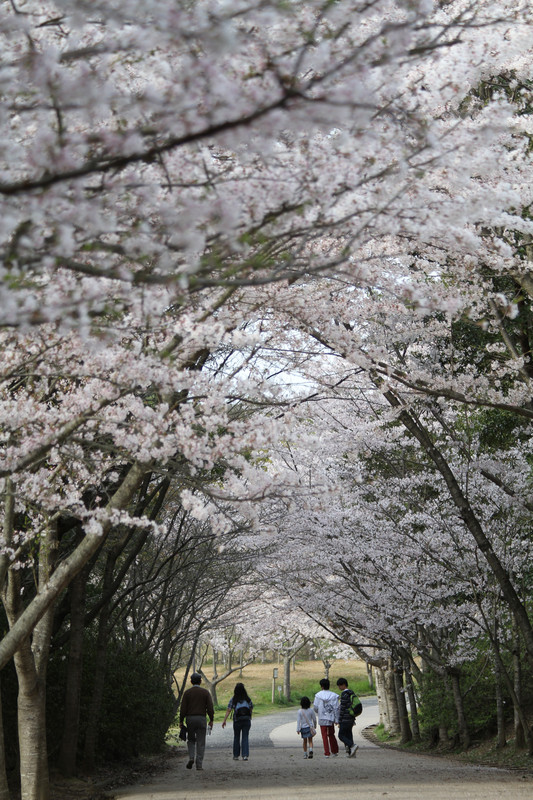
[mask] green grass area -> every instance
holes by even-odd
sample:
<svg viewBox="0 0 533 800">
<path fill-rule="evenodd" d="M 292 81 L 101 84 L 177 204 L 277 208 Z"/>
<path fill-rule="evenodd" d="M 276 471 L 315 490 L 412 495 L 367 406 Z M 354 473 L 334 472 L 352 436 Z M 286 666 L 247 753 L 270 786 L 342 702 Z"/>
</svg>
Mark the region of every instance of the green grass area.
<svg viewBox="0 0 533 800">
<path fill-rule="evenodd" d="M 254 704 L 254 715 L 273 713 L 275 711 L 296 707 L 299 707 L 301 697 L 308 696 L 312 703 L 315 693 L 321 689 L 316 679 L 310 679 L 304 676 L 291 680 L 291 698 L 288 702 L 276 689 L 276 699 L 272 704 L 272 685 L 268 689 L 260 688 L 251 689 L 246 683 L 243 677 L 243 681 Z M 366 677 L 362 679 L 349 681 L 350 686 L 358 695 L 371 694 L 375 692 L 369 688 Z M 234 683 L 229 691 L 219 692 L 219 704 L 216 709 L 221 709 L 222 718 L 232 693 Z M 332 684 L 331 689 L 338 692 L 336 685 Z"/>
<path fill-rule="evenodd" d="M 242 669 L 242 676 L 238 669 L 217 686 L 218 709 L 224 714 L 237 682 L 243 682 L 254 704 L 254 714 L 272 713 L 274 711 L 299 705 L 300 698 L 306 694 L 312 701 L 316 692 L 320 689 L 319 682 L 324 676 L 324 667 L 321 661 L 296 661 L 295 669 L 291 669 L 291 701 L 287 701 L 280 695 L 278 688 L 283 683 L 283 665 L 271 663 L 253 663 Z M 340 660 L 334 662 L 330 670 L 331 687 L 333 691 L 337 690 L 336 681 L 340 676 L 345 677 L 356 693 L 365 694 L 373 693 L 368 684 L 365 664 L 358 660 Z M 278 677 L 276 681 L 275 700 L 272 704 L 272 677 L 275 667 L 278 671 Z M 209 678 L 213 669 L 206 668 L 205 672 Z"/>
<path fill-rule="evenodd" d="M 291 668 L 291 700 L 287 701 L 280 694 L 277 687 L 283 684 L 283 665 L 275 663 L 253 663 L 243 668 L 242 675 L 238 669 L 222 682 L 218 684 L 217 691 L 218 703 L 215 708 L 215 723 L 222 722 L 227 706 L 237 682 L 243 682 L 254 704 L 254 716 L 269 714 L 282 710 L 299 707 L 301 696 L 308 696 L 312 702 L 316 692 L 320 690 L 319 682 L 324 676 L 324 667 L 321 661 L 297 661 L 294 671 Z M 358 660 L 339 660 L 334 662 L 330 670 L 331 690 L 337 691 L 336 680 L 340 677 L 347 678 L 350 687 L 359 695 L 375 694 L 374 690 L 369 687 L 365 664 Z M 275 700 L 272 704 L 272 680 L 274 667 L 278 669 L 278 678 L 276 682 Z M 174 740 L 177 736 L 177 731 L 174 725 L 169 732 L 168 742 L 175 744 Z M 209 678 L 212 674 L 212 666 L 209 665 L 203 669 Z M 183 671 L 177 671 L 178 680 L 183 677 Z M 222 672 L 223 668 L 219 667 L 218 672 Z"/>
</svg>

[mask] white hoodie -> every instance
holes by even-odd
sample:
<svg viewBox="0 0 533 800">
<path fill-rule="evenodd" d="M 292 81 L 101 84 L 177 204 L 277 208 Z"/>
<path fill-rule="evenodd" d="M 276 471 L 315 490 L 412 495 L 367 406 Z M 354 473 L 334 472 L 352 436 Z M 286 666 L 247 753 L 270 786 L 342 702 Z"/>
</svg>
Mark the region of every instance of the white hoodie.
<svg viewBox="0 0 533 800">
<path fill-rule="evenodd" d="M 328 726 L 338 722 L 339 708 L 339 697 L 334 691 L 322 689 L 315 696 L 313 704 L 313 708 L 317 712 L 319 725 Z"/>
</svg>

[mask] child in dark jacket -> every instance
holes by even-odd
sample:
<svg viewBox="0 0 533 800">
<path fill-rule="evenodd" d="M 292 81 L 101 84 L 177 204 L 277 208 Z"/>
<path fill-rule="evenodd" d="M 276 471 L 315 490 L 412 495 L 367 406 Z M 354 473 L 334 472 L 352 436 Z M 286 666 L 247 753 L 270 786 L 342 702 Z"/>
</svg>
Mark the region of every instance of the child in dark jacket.
<svg viewBox="0 0 533 800">
<path fill-rule="evenodd" d="M 351 699 L 354 694 L 352 690 L 348 688 L 348 681 L 344 678 L 337 679 L 337 685 L 341 692 L 339 700 L 339 725 L 338 738 L 344 743 L 348 757 L 354 757 L 358 749 L 358 745 L 354 743 L 353 736 L 353 727 L 355 723 L 355 718 L 351 711 Z"/>
</svg>

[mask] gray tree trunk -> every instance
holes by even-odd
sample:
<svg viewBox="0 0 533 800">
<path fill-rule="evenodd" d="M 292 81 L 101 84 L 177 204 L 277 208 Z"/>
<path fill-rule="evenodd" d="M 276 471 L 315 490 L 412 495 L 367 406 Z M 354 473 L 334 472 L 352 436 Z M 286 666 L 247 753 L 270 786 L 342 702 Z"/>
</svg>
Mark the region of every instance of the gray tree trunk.
<svg viewBox="0 0 533 800">
<path fill-rule="evenodd" d="M 85 569 L 76 576 L 71 585 L 70 620 L 69 657 L 65 695 L 65 714 L 62 740 L 59 759 L 59 766 L 63 776 L 70 777 L 76 775 L 77 754 L 79 735 L 80 701 L 83 666 L 83 642 L 85 607 L 87 573 Z"/>
<path fill-rule="evenodd" d="M 400 663 L 396 663 L 393 668 L 393 677 L 397 708 L 398 708 L 398 717 L 401 735 L 401 744 L 406 744 L 411 741 L 413 737 L 409 721 L 408 713 L 405 695 L 403 676 L 403 668 Z"/>
<path fill-rule="evenodd" d="M 46 734 L 46 675 L 53 620 L 54 606 L 50 605 L 33 630 L 33 638 L 27 637 L 15 652 L 14 659 L 19 688 L 17 704 L 19 751 L 20 755 L 20 778 L 21 800 L 49 800 L 49 781 Z M 45 586 L 52 574 L 56 542 L 56 530 L 50 525 L 40 536 L 38 587 Z M 15 624 L 21 613 L 20 576 L 17 570 L 10 570 L 5 603 L 10 627 Z"/>
<path fill-rule="evenodd" d="M 459 732 L 461 743 L 465 750 L 469 748 L 471 743 L 470 735 L 464 711 L 464 707 L 462 695 L 460 687 L 460 678 L 458 672 L 454 670 L 450 675 L 455 706 Z"/>
<path fill-rule="evenodd" d="M 283 668 L 284 666 L 283 689 L 283 695 L 286 700 L 290 702 L 291 694 L 291 678 L 290 674 L 291 664 L 291 656 L 286 654 L 284 657 Z"/>
<path fill-rule="evenodd" d="M 507 745 L 506 736 L 504 706 L 501 681 L 502 681 L 499 660 L 495 659 L 495 693 L 496 709 L 497 731 L 497 749 L 502 749 Z"/>
<path fill-rule="evenodd" d="M 3 718 L 1 700 L 1 692 L 0 695 L 0 800 L 10 800 L 10 793 L 7 778 L 5 759 L 4 730 L 3 729 Z"/>
<path fill-rule="evenodd" d="M 103 701 L 107 663 L 107 653 L 110 634 L 109 628 L 110 608 L 108 601 L 100 610 L 95 662 L 94 680 L 86 730 L 83 758 L 84 768 L 89 772 L 94 771 L 98 734 L 98 725 Z M 113 581 L 114 568 L 118 554 L 114 549 L 108 555 L 105 568 L 102 594 L 106 596 Z"/>
<path fill-rule="evenodd" d="M 421 738 L 420 731 L 416 698 L 414 686 L 414 681 L 409 662 L 406 658 L 404 665 L 404 671 L 406 678 L 406 691 L 409 701 L 410 710 L 412 737 L 415 742 L 420 742 Z"/>
<path fill-rule="evenodd" d="M 522 694 L 522 667 L 520 655 L 520 645 L 519 638 L 516 633 L 516 626 L 513 632 L 513 683 L 515 695 L 518 701 L 514 705 L 513 714 L 515 745 L 518 749 L 522 749 L 526 747 L 526 732 L 523 725 L 519 708 L 520 706 Z"/>
<path fill-rule="evenodd" d="M 15 498 L 14 486 L 10 478 L 6 478 L 5 507 L 3 527 L 3 536 L 6 550 L 0 556 L 0 587 L 4 587 L 8 575 L 9 561 L 7 554 L 7 548 L 11 546 L 13 541 Z M 0 800 L 10 800 L 10 794 L 7 777 L 5 758 L 5 750 L 3 720 L 3 716 L 1 704 L 1 693 L 0 696 Z M 2 598 L 5 601 L 4 595 Z"/>
<path fill-rule="evenodd" d="M 377 670 L 379 677 L 378 700 L 380 707 L 380 716 L 382 719 L 385 731 L 393 736 L 401 733 L 398 705 L 397 704 L 393 670 L 390 665 Z"/>
</svg>

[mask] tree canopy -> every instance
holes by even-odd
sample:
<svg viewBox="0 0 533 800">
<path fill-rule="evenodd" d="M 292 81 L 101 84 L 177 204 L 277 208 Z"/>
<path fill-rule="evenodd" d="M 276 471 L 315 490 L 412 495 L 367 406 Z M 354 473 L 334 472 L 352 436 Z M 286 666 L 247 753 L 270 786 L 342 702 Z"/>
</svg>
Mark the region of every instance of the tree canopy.
<svg viewBox="0 0 533 800">
<path fill-rule="evenodd" d="M 215 639 L 239 606 L 243 585 L 274 587 L 320 626 L 382 669 L 388 658 L 417 670 L 419 662 L 451 679 L 462 739 L 469 737 L 461 710 L 459 674 L 483 636 L 510 693 L 524 736 L 533 742 L 512 674 L 513 656 L 531 667 L 533 648 L 531 613 L 531 299 L 531 69 L 533 16 L 529 2 L 449 0 L 159 1 L 10 0 L 0 21 L 1 52 L 0 275 L 0 486 L 4 518 L 0 568 L 6 624 L 0 647 L 0 667 L 14 659 L 20 686 L 19 719 L 29 724 L 20 744 L 22 800 L 48 800 L 45 754 L 45 679 L 48 653 L 69 643 L 73 664 L 81 662 L 84 625 L 91 625 L 96 657 L 92 720 L 102 703 L 107 644 L 113 635 L 134 652 L 151 651 L 169 681 L 187 646 L 208 630 Z M 65 769 L 75 768 L 78 724 L 63 753 Z M 89 764 L 96 753 L 96 729 L 91 722 L 83 756 Z M 73 709 L 80 675 L 71 667 Z M 10 797 L 2 767 L 0 800 Z"/>
</svg>

